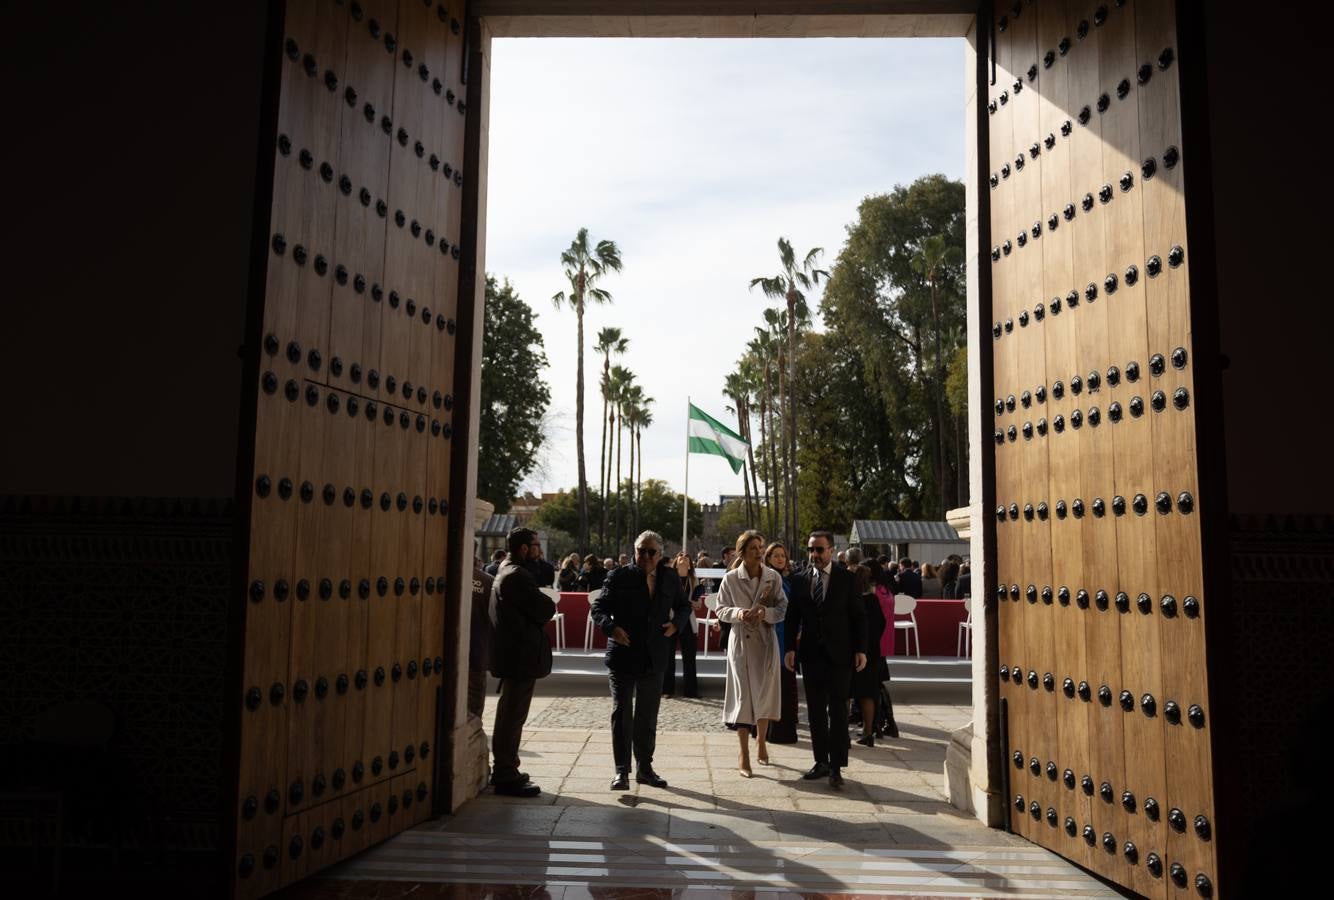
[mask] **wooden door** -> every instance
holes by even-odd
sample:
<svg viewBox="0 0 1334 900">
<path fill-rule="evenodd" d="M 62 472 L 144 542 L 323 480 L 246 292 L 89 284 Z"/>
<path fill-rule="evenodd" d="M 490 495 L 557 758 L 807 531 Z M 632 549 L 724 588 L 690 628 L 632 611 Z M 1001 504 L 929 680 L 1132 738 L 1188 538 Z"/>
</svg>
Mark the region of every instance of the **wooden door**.
<svg viewBox="0 0 1334 900">
<path fill-rule="evenodd" d="M 461 0 L 287 0 L 276 28 L 277 118 L 265 164 L 272 166 L 272 198 L 259 206 L 268 219 L 253 374 L 254 449 L 243 631 L 233 874 L 235 897 L 254 897 L 278 889 L 422 820 L 431 810 L 438 693 L 443 678 L 446 529 L 453 508 L 448 493 L 465 104 Z"/>
<path fill-rule="evenodd" d="M 992 21 L 994 74 L 988 97 L 994 404 L 996 557 L 1001 696 L 1006 713 L 1007 769 L 1013 831 L 1151 898 L 1218 895 L 1204 622 L 1208 606 L 1203 584 L 1183 170 L 1191 148 L 1183 147 L 1174 4 L 1167 0 L 1031 1 L 998 8 Z"/>
</svg>

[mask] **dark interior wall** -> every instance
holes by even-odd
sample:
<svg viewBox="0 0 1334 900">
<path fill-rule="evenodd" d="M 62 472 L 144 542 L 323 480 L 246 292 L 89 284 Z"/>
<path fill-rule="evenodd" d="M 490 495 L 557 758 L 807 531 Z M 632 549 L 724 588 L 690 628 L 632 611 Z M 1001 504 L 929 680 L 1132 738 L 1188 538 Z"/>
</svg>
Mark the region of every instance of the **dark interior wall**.
<svg viewBox="0 0 1334 900">
<path fill-rule="evenodd" d="M 1328 513 L 1334 510 L 1334 477 L 1329 476 L 1324 403 L 1332 321 L 1329 284 L 1322 272 L 1329 259 L 1322 196 L 1328 196 L 1328 139 L 1316 138 L 1313 128 L 1320 118 L 1323 48 L 1317 29 L 1296 27 L 1284 16 L 1238 15 L 1213 5 L 1206 10 L 1206 46 L 1209 86 L 1221 347 L 1230 364 L 1223 374 L 1229 504 L 1232 513 Z"/>
<path fill-rule="evenodd" d="M 4 319 L 0 331 L 0 361 L 7 385 L 5 439 L 0 442 L 0 494 L 223 497 L 234 494 L 240 364 L 237 351 L 243 339 L 264 39 L 265 3 L 238 3 L 223 10 L 194 3 L 16 4 L 6 10 L 3 64 L 9 129 L 2 146 L 6 222 Z"/>
</svg>

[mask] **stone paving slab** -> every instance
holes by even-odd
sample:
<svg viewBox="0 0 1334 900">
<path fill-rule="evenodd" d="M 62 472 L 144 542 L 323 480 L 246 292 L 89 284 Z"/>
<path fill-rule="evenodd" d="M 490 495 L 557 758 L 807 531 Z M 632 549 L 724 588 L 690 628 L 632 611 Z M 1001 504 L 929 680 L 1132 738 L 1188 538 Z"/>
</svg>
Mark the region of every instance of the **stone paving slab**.
<svg viewBox="0 0 1334 900">
<path fill-rule="evenodd" d="M 632 782 L 628 792 L 609 791 L 613 770 L 609 731 L 610 697 L 591 690 L 585 695 L 534 697 L 520 752 L 521 766 L 544 791 L 538 798 L 507 798 L 488 792 L 466 804 L 457 814 L 427 823 L 395 840 L 411 844 L 414 835 L 483 844 L 493 839 L 499 855 L 518 853 L 548 883 L 590 884 L 599 877 L 617 883 L 656 883 L 657 871 L 678 886 L 684 869 L 697 868 L 688 878 L 779 889 L 802 883 L 884 892 L 896 878 L 891 857 L 884 872 L 875 854 L 904 853 L 905 864 L 925 880 L 962 868 L 969 858 L 990 859 L 957 885 L 964 894 L 1008 895 L 1016 884 L 1002 871 L 1006 852 L 1023 853 L 1034 866 L 1051 866 L 1071 881 L 1059 883 L 1065 896 L 1107 895 L 1101 886 L 1058 858 L 1014 836 L 990 828 L 948 805 L 943 780 L 944 755 L 952 731 L 970 721 L 971 708 L 937 703 L 896 706 L 901 737 L 879 740 L 874 747 L 852 746 L 843 789 L 800 777 L 813 763 L 808 732 L 802 723 L 797 745 L 769 745 L 772 766 L 759 766 L 751 742 L 752 779 L 737 775 L 738 737 L 721 724 L 721 698 L 662 700 L 654 767 L 671 783 L 665 790 Z M 397 871 L 385 862 L 402 853 L 400 866 L 415 865 L 410 849 L 369 853 L 365 873 L 385 877 Z M 440 877 L 456 877 L 466 861 L 436 854 Z M 489 695 L 483 721 L 490 734 L 496 698 Z M 525 841 L 539 842 L 529 850 L 515 849 Z M 610 858 L 629 875 L 608 868 Z"/>
</svg>

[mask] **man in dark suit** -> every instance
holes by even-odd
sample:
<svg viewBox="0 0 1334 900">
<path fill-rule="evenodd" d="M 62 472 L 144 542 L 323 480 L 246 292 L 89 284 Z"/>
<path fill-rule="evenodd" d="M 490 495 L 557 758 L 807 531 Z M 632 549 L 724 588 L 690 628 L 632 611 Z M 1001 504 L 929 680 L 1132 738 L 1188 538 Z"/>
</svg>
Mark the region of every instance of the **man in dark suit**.
<svg viewBox="0 0 1334 900">
<path fill-rule="evenodd" d="M 867 627 L 862 599 L 854 593 L 853 574 L 833 563 L 832 533 L 817 530 L 808 537 L 809 568 L 793 578 L 785 623 L 785 666 L 792 671 L 800 661 L 805 690 L 815 764 L 802 778 L 812 780 L 827 776 L 832 787 L 840 787 L 845 783 L 840 770 L 847 765 L 850 742 L 848 732 L 848 700 L 852 673 L 866 667 Z"/>
<path fill-rule="evenodd" d="M 552 668 L 551 646 L 545 630 L 556 609 L 554 602 L 539 589 L 530 571 L 529 562 L 540 547 L 536 532 L 519 527 L 508 534 L 509 553 L 500 567 L 492 588 L 489 616 L 492 624 L 490 667 L 492 674 L 502 680 L 492 738 L 494 760 L 492 783 L 497 794 L 525 797 L 537 796 L 541 791 L 519 769 L 518 751 L 536 680 L 549 674 Z"/>
<path fill-rule="evenodd" d="M 921 598 L 923 591 L 922 579 L 920 573 L 914 569 L 912 560 L 904 556 L 899 562 L 898 580 L 898 593 L 902 593 L 915 598 Z"/>
<path fill-rule="evenodd" d="M 611 790 L 628 790 L 632 747 L 637 768 L 636 781 L 660 788 L 668 785 L 652 768 L 661 690 L 674 635 L 689 628 L 690 604 L 676 570 L 662 558 L 662 537 L 648 530 L 636 538 L 636 563 L 618 567 L 609 573 L 589 612 L 607 637 L 606 661 L 613 698 L 611 719 L 613 752 L 616 774 Z"/>
</svg>

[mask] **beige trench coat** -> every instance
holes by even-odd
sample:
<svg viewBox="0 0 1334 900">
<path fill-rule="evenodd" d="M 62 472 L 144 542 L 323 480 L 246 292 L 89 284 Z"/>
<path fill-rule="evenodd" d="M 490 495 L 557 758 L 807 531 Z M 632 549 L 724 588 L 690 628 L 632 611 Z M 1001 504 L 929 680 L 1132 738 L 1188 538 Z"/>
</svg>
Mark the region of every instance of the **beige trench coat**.
<svg viewBox="0 0 1334 900">
<path fill-rule="evenodd" d="M 758 579 L 749 577 L 743 566 L 738 566 L 723 578 L 717 602 L 717 615 L 720 621 L 733 623 L 727 649 L 727 668 L 723 722 L 733 724 L 756 724 L 759 718 L 781 719 L 781 663 L 775 626 L 784 620 L 787 604 L 779 572 L 763 565 Z M 765 605 L 764 621 L 757 624 L 742 623 L 741 613 L 762 601 Z"/>
</svg>

